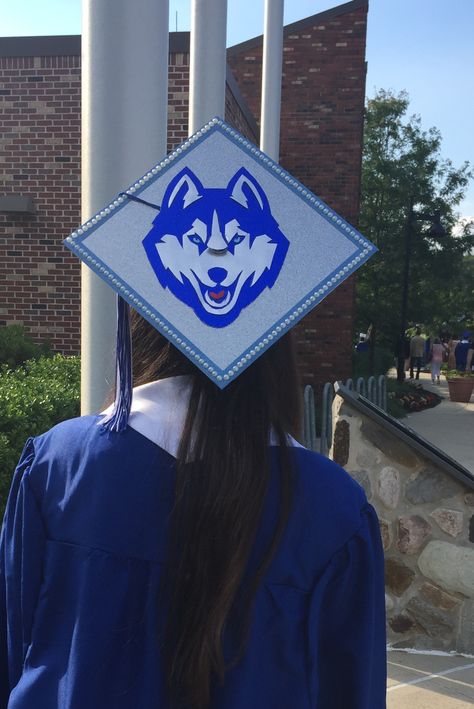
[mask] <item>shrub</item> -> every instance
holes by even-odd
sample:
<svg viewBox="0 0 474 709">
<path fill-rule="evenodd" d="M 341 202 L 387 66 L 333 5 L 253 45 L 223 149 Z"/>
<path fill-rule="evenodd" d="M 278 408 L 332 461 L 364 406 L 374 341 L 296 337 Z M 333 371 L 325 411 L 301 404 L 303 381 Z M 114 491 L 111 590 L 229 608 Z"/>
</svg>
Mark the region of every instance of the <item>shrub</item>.
<svg viewBox="0 0 474 709">
<path fill-rule="evenodd" d="M 371 371 L 371 354 L 369 350 L 365 352 L 354 352 L 352 360 L 352 369 L 353 373 L 352 378 L 355 380 L 360 377 L 368 377 L 372 375 L 379 375 L 387 373 L 389 369 L 395 365 L 395 360 L 393 352 L 388 348 L 380 347 L 376 347 L 373 358 L 373 371 Z"/>
<path fill-rule="evenodd" d="M 22 366 L 12 370 L 5 366 L 0 369 L 0 519 L 2 515 L 13 472 L 28 437 L 38 435 L 62 420 L 79 415 L 80 383 L 80 373 L 79 358 L 56 355 L 28 361 Z"/>
<path fill-rule="evenodd" d="M 19 325 L 12 325 L 0 328 L 0 364 L 5 364 L 12 368 L 16 367 L 31 359 L 37 359 L 43 356 L 53 356 L 50 347 L 47 343 L 39 345 L 33 342 L 27 335 L 23 326 Z"/>
</svg>

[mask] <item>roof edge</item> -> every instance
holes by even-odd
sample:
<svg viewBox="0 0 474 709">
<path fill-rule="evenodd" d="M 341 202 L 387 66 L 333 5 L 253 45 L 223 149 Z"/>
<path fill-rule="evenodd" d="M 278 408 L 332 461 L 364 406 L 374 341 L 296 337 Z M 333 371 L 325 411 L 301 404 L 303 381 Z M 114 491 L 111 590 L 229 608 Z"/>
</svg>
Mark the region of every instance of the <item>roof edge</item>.
<svg viewBox="0 0 474 709">
<path fill-rule="evenodd" d="M 47 36 L 6 37 L 0 38 L 0 58 L 52 56 L 81 56 L 81 35 L 53 35 Z M 256 138 L 258 139 L 259 129 L 257 122 L 240 90 L 230 67 L 227 64 L 226 77 L 226 82 Z M 189 53 L 190 47 L 190 32 L 169 32 L 169 54 Z"/>
<path fill-rule="evenodd" d="M 43 36 L 0 37 L 0 58 L 15 57 L 48 56 L 79 56 L 81 52 L 81 35 L 49 35 Z M 299 30 L 316 21 L 324 21 L 353 11 L 362 7 L 368 7 L 369 0 L 353 0 L 313 15 L 285 26 L 283 33 L 287 34 Z M 190 32 L 169 32 L 169 53 L 184 53 L 189 52 Z M 229 53 L 233 54 L 261 44 L 263 40 L 263 34 L 226 49 Z"/>
<path fill-rule="evenodd" d="M 60 56 L 81 56 L 81 35 L 51 35 L 47 36 L 1 37 L 0 38 L 0 58 L 21 57 Z M 173 54 L 178 53 L 188 53 L 190 44 L 190 32 L 169 32 L 169 53 Z"/>
<path fill-rule="evenodd" d="M 241 92 L 237 82 L 229 65 L 227 63 L 226 72 L 226 83 L 234 97 L 255 136 L 258 142 L 259 139 L 260 130 L 256 119 L 249 107 L 244 97 Z"/>
<path fill-rule="evenodd" d="M 81 56 L 81 35 L 54 35 L 50 36 L 0 37 L 0 58 L 26 57 L 55 56 Z"/>
<path fill-rule="evenodd" d="M 345 3 L 305 18 L 284 26 L 284 33 L 285 35 L 304 28 L 309 24 L 316 22 L 325 21 L 338 16 L 352 12 L 360 8 L 364 7 L 368 8 L 369 0 L 352 0 Z M 263 40 L 263 34 L 228 48 L 228 53 L 237 54 L 244 50 L 262 44 Z"/>
</svg>

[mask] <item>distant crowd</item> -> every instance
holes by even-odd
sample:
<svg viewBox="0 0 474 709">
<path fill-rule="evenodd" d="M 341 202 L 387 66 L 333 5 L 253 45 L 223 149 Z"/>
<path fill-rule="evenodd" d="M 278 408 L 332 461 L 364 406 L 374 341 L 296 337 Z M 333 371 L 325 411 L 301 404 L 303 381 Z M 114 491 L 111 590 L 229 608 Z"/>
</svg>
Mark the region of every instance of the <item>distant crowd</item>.
<svg viewBox="0 0 474 709">
<path fill-rule="evenodd" d="M 443 324 L 437 337 L 425 337 L 422 333 L 421 327 L 417 326 L 415 332 L 411 337 L 406 332 L 404 337 L 400 338 L 397 349 L 397 377 L 400 382 L 405 380 L 407 370 L 411 380 L 418 380 L 421 370 L 430 364 L 432 383 L 440 384 L 440 374 L 442 363 L 446 364 L 448 370 L 456 370 L 460 373 L 472 373 L 474 365 L 474 338 L 471 332 L 465 331 L 458 337 L 453 336 Z"/>
</svg>

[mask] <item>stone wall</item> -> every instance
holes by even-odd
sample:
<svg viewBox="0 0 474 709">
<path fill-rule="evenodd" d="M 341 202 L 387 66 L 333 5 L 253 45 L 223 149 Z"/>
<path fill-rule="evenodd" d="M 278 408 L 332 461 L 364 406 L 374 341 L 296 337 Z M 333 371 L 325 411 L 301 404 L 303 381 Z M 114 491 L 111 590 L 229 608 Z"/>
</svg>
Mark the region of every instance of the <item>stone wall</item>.
<svg viewBox="0 0 474 709">
<path fill-rule="evenodd" d="M 330 456 L 345 468 L 364 488 L 379 516 L 385 553 L 387 625 L 388 639 L 393 647 L 440 650 L 474 653 L 474 477 L 464 483 L 455 478 L 441 459 L 436 462 L 373 418 L 363 414 L 347 400 L 336 394 L 333 406 L 333 444 Z"/>
</svg>

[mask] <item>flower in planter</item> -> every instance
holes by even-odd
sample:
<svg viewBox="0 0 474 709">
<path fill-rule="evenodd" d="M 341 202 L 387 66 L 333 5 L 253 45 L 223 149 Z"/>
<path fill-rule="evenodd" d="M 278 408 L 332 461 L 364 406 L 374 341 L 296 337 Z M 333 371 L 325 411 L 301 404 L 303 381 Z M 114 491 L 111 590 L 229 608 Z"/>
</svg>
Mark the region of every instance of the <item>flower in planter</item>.
<svg viewBox="0 0 474 709">
<path fill-rule="evenodd" d="M 443 373 L 447 380 L 452 379 L 474 379 L 474 373 L 470 371 L 460 371 L 456 369 L 446 369 Z"/>
<path fill-rule="evenodd" d="M 404 408 L 412 412 L 422 411 L 427 408 L 432 408 L 441 402 L 442 398 L 436 394 L 422 389 L 413 389 L 412 391 L 401 394 L 396 397 Z"/>
</svg>

